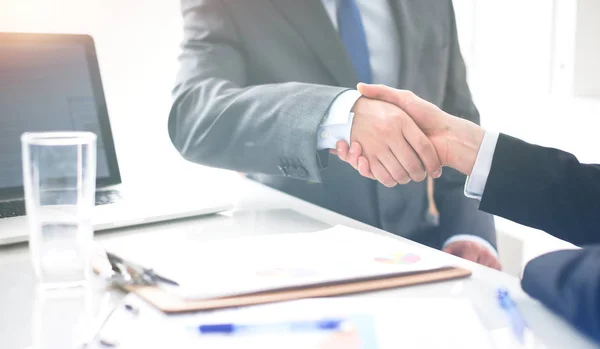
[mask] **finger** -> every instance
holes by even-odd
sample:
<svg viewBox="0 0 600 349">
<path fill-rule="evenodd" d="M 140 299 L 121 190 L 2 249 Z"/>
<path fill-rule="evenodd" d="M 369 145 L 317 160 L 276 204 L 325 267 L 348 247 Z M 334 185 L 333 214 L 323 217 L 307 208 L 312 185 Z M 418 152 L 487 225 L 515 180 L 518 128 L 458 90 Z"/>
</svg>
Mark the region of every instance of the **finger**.
<svg viewBox="0 0 600 349">
<path fill-rule="evenodd" d="M 357 142 L 352 142 L 348 155 L 347 162 L 351 164 L 355 169 L 358 169 L 358 159 L 362 153 L 362 146 Z"/>
<path fill-rule="evenodd" d="M 400 162 L 404 169 L 412 180 L 416 182 L 420 182 L 425 179 L 427 174 L 425 170 L 421 161 L 416 153 L 413 149 L 407 142 L 405 139 L 400 137 L 400 139 L 394 142 L 390 147 L 391 150 L 396 159 L 400 159 Z"/>
<path fill-rule="evenodd" d="M 454 256 L 456 256 L 457 251 L 456 253 L 455 249 L 451 246 L 447 246 L 449 247 L 443 247 L 445 248 L 441 251 L 443 251 Z"/>
<path fill-rule="evenodd" d="M 332 149 L 329 150 L 330 154 L 336 155 L 340 154 L 336 151 L 338 150 Z"/>
<path fill-rule="evenodd" d="M 458 248 L 454 247 L 457 245 L 453 244 L 451 244 L 443 248 L 443 252 L 445 252 L 449 254 L 456 255 L 460 252 Z"/>
<path fill-rule="evenodd" d="M 366 157 L 362 156 L 360 156 L 358 160 L 358 170 L 359 172 L 362 176 L 376 180 L 375 176 L 372 174 L 369 163 Z"/>
<path fill-rule="evenodd" d="M 411 177 L 407 171 L 399 161 L 397 156 L 391 151 L 390 151 L 383 154 L 378 157 L 379 161 L 383 164 L 387 171 L 398 184 L 406 184 L 411 181 Z M 420 162 L 415 154 L 414 159 L 420 166 Z"/>
<path fill-rule="evenodd" d="M 337 154 L 340 159 L 341 160 L 347 162 L 347 158 L 348 150 L 349 146 L 348 145 L 345 141 L 341 140 L 336 142 L 336 148 Z"/>
<path fill-rule="evenodd" d="M 477 263 L 477 261 L 479 257 L 479 250 L 474 248 L 468 248 L 464 249 L 459 257 L 461 257 L 464 259 Z"/>
<path fill-rule="evenodd" d="M 439 178 L 442 173 L 442 164 L 435 148 L 429 139 L 412 120 L 409 120 L 403 124 L 403 130 L 402 130 L 404 137 L 419 158 L 422 165 L 427 173 L 434 178 Z"/>
<path fill-rule="evenodd" d="M 502 266 L 498 260 L 495 258 L 493 257 L 492 256 L 490 261 L 486 263 L 486 267 L 487 266 L 496 270 L 501 271 L 502 271 Z"/>
<path fill-rule="evenodd" d="M 372 158 L 368 160 L 371 165 L 371 170 L 377 181 L 378 181 L 382 184 L 387 187 L 394 187 L 397 183 L 391 175 L 386 169 L 384 165 L 376 158 Z"/>
<path fill-rule="evenodd" d="M 472 248 L 472 247 L 467 245 L 463 242 L 457 242 L 451 244 L 444 248 L 444 252 L 475 262 L 477 262 L 479 254 L 476 249 Z"/>
<path fill-rule="evenodd" d="M 502 270 L 502 268 L 500 263 L 495 256 L 494 256 L 490 253 L 486 251 L 486 252 L 480 254 L 480 255 L 477 262 L 488 267 L 498 270 Z"/>
<path fill-rule="evenodd" d="M 402 109 L 408 108 L 411 102 L 415 100 L 415 95 L 411 91 L 395 89 L 384 85 L 379 85 L 359 83 L 357 87 L 358 91 L 364 96 L 368 98 L 375 99 L 387 102 L 396 105 Z"/>
</svg>

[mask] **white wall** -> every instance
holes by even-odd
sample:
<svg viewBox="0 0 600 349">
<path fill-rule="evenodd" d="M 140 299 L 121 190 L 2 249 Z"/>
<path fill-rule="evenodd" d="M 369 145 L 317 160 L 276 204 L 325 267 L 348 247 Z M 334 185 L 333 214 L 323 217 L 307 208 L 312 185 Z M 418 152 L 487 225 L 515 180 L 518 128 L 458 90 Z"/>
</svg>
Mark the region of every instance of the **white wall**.
<svg viewBox="0 0 600 349">
<path fill-rule="evenodd" d="M 536 143 L 557 147 L 573 152 L 586 162 L 600 162 L 600 142 L 595 135 L 600 123 L 600 99 L 582 98 L 574 93 L 575 71 L 581 71 L 580 76 L 586 75 L 586 82 L 597 80 L 589 68 L 598 65 L 590 61 L 587 65 L 579 64 L 583 59 L 576 61 L 575 48 L 580 48 L 579 57 L 591 57 L 600 50 L 598 35 L 592 35 L 590 29 L 583 35 L 578 35 L 580 45 L 576 47 L 576 33 L 578 1 L 568 0 L 506 0 L 502 1 L 470 0 L 454 0 L 457 12 L 462 48 L 469 70 L 469 78 L 474 97 L 482 115 L 482 124 L 488 128 L 508 133 Z M 586 17 L 597 18 L 600 14 L 596 0 L 588 0 L 595 3 L 594 7 L 590 6 Z"/>
<path fill-rule="evenodd" d="M 600 1 L 596 0 L 578 0 L 577 16 L 574 73 L 574 93 L 577 95 L 600 98 L 600 23 L 599 19 L 600 15 Z"/>
</svg>

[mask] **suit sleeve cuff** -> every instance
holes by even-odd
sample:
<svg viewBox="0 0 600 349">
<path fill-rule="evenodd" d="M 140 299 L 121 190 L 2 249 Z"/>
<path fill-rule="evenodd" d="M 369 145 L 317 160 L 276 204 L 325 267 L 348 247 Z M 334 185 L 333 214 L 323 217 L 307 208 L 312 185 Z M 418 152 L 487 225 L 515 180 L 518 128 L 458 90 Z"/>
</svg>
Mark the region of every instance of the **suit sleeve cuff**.
<svg viewBox="0 0 600 349">
<path fill-rule="evenodd" d="M 353 119 L 354 115 L 351 111 L 354 105 L 361 95 L 357 90 L 349 90 L 339 95 L 334 101 L 330 107 L 323 121 L 318 129 L 317 138 L 317 150 L 330 149 L 334 149 L 338 140 L 343 140 L 350 144 L 350 138 Z"/>
<path fill-rule="evenodd" d="M 451 237 L 443 244 L 443 249 L 447 246 L 452 243 L 460 241 L 467 241 L 477 243 L 485 248 L 493 255 L 497 258 L 499 258 L 498 252 L 491 243 L 484 239 L 475 235 L 464 234 L 460 235 L 455 235 Z"/>
<path fill-rule="evenodd" d="M 471 174 L 466 180 L 464 192 L 465 196 L 474 199 L 481 200 L 491 167 L 499 135 L 500 134 L 486 131 L 480 148 Z"/>
</svg>

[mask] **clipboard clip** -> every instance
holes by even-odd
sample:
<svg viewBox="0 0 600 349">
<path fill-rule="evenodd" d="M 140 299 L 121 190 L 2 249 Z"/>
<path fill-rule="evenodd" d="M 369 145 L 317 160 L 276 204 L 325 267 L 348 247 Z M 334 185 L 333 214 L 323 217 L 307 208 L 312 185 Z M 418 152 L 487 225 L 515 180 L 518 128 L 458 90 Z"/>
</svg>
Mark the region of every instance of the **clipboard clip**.
<svg viewBox="0 0 600 349">
<path fill-rule="evenodd" d="M 141 265 L 128 261 L 109 252 L 105 252 L 113 273 L 110 277 L 110 282 L 119 286 L 156 286 L 161 283 L 162 283 L 174 286 L 180 286 L 177 282 L 162 276 L 154 272 L 152 269 L 143 267 Z"/>
</svg>

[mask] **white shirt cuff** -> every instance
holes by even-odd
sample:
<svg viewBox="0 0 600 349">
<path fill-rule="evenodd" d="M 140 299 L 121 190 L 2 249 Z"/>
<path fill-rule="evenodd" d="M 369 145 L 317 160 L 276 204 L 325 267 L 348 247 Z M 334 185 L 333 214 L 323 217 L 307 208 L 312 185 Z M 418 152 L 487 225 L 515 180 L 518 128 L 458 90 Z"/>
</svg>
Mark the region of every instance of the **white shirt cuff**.
<svg viewBox="0 0 600 349">
<path fill-rule="evenodd" d="M 339 95 L 333 102 L 317 132 L 317 150 L 330 149 L 335 149 L 337 141 L 343 140 L 350 144 L 350 138 L 353 119 L 354 115 L 351 111 L 355 103 L 362 96 L 357 90 L 349 90 Z"/>
<path fill-rule="evenodd" d="M 460 235 L 455 235 L 451 237 L 443 244 L 443 248 L 452 243 L 460 241 L 468 241 L 476 243 L 484 247 L 497 258 L 499 257 L 497 250 L 486 240 L 478 236 L 474 235 L 466 234 Z"/>
<path fill-rule="evenodd" d="M 474 199 L 481 200 L 491 168 L 497 142 L 499 137 L 499 133 L 488 132 L 486 131 L 481 145 L 471 174 L 466 181 L 464 191 L 465 196 Z"/>
</svg>

